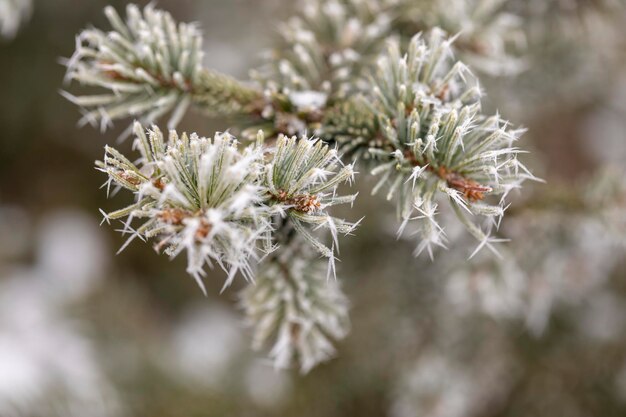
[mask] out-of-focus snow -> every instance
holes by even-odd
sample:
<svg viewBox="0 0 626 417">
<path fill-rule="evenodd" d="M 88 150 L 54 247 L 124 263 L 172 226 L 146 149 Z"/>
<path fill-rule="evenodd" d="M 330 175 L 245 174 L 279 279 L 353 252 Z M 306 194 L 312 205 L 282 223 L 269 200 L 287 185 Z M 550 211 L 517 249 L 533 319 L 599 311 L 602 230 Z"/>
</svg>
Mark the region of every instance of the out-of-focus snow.
<svg viewBox="0 0 626 417">
<path fill-rule="evenodd" d="M 68 303 L 77 301 L 88 294 L 104 275 L 106 268 L 104 253 L 106 246 L 95 220 L 77 211 L 61 211 L 45 216 L 35 236 L 34 262 L 30 264 L 12 264 L 0 265 L 3 276 L 0 282 L 0 416 L 22 415 L 37 416 L 117 416 L 120 412 L 118 401 L 98 361 L 95 347 L 82 331 L 81 324 L 66 313 Z M 11 241 L 30 222 L 23 220 L 28 217 L 16 208 L 9 212 L 1 209 L 0 227 L 13 232 L 0 234 L 0 248 L 11 247 Z M 25 255 L 29 242 L 20 242 L 13 254 Z"/>
</svg>

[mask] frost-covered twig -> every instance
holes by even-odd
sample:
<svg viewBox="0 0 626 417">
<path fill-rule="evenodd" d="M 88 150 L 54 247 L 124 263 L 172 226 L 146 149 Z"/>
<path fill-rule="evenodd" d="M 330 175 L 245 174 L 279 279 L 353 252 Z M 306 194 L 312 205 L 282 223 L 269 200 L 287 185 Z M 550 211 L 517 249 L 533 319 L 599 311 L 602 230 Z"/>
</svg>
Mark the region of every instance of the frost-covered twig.
<svg viewBox="0 0 626 417">
<path fill-rule="evenodd" d="M 201 33 L 194 24 L 176 23 L 169 13 L 154 9 L 150 4 L 142 10 L 132 4 L 127 7 L 125 22 L 112 7 L 106 7 L 105 12 L 112 29 L 109 33 L 96 28 L 83 30 L 76 39 L 76 50 L 73 56 L 67 60 L 67 78 L 83 85 L 106 90 L 106 94 L 86 95 L 75 95 L 64 93 L 67 98 L 84 109 L 83 122 L 98 123 L 104 131 L 114 119 L 134 117 L 145 123 L 152 123 L 165 114 L 170 114 L 168 127 L 175 128 L 191 104 L 208 113 L 220 115 L 247 112 L 261 96 L 261 92 L 230 77 L 202 67 L 203 54 Z"/>
<path fill-rule="evenodd" d="M 326 132 L 350 152 L 360 152 L 370 160 L 372 174 L 380 176 L 380 180 L 373 190 L 375 194 L 385 186 L 387 199 L 397 198 L 398 213 L 402 221 L 400 234 L 410 222 L 417 223 L 420 242 L 415 253 L 426 250 L 432 258 L 434 246 L 446 247 L 444 229 L 437 221 L 438 203 L 442 196 L 449 200 L 456 214 L 472 235 L 481 242 L 479 248 L 484 246 L 490 248 L 493 241 L 488 232 L 504 214 L 506 196 L 509 191 L 520 186 L 525 179 L 535 179 L 516 157 L 522 151 L 515 145 L 523 130 L 513 130 L 498 114 L 491 116 L 484 115 L 480 108 L 480 90 L 466 65 L 452 57 L 451 41 L 439 30 L 433 30 L 427 39 L 417 34 L 411 41 L 406 53 L 402 54 L 396 41 L 389 44 L 388 51 L 380 57 L 376 70 L 373 74 L 371 92 L 355 104 L 337 109 L 329 119 Z M 351 133 L 350 114 L 358 114 L 356 121 L 360 128 Z M 488 219 L 486 230 L 471 219 L 476 216 Z M 500 196 L 496 201 L 489 202 L 491 196 Z M 354 112 L 343 116 L 341 112 Z"/>
<path fill-rule="evenodd" d="M 348 302 L 337 282 L 327 280 L 325 268 L 322 262 L 306 255 L 298 245 L 294 245 L 278 253 L 266 262 L 258 273 L 255 285 L 248 286 L 240 295 L 240 302 L 245 312 L 248 323 L 254 327 L 253 347 L 257 350 L 270 345 L 270 357 L 277 368 L 284 368 L 297 363 L 301 372 L 306 373 L 319 363 L 330 359 L 335 353 L 333 342 L 344 338 L 349 331 Z"/>
<path fill-rule="evenodd" d="M 344 182 L 352 182 L 354 174 L 352 165 L 343 166 L 336 151 L 319 140 L 303 138 L 279 136 L 270 162 L 266 168 L 265 183 L 270 194 L 270 203 L 286 215 L 297 232 L 318 252 L 329 260 L 329 274 L 335 275 L 334 263 L 339 234 L 348 235 L 356 228 L 357 224 L 333 217 L 328 212 L 328 208 L 340 204 L 353 203 L 357 195 L 337 196 L 337 187 Z M 318 240 L 310 231 L 322 228 L 329 230 L 332 237 L 332 243 L 330 248 Z"/>
<path fill-rule="evenodd" d="M 107 146 L 104 159 L 96 165 L 108 174 L 107 189 L 113 184 L 135 193 L 135 202 L 129 206 L 104 215 L 106 221 L 125 218 L 121 232 L 131 235 L 124 247 L 136 238 L 144 239 L 159 238 L 156 248 L 174 257 L 185 249 L 188 256 L 188 270 L 204 290 L 202 279 L 204 266 L 215 262 L 229 273 L 225 286 L 230 284 L 239 271 L 249 282 L 254 280 L 253 261 L 257 260 L 259 248 L 271 253 L 275 245 L 272 241 L 272 222 L 284 215 L 298 234 L 312 245 L 312 249 L 329 259 L 329 273 L 334 274 L 335 249 L 338 244 L 338 234 L 350 234 L 357 225 L 332 217 L 327 210 L 333 205 L 351 203 L 357 195 L 337 196 L 336 191 L 339 184 L 352 179 L 352 166 L 346 166 L 337 171 L 340 162 L 335 151 L 316 139 L 279 137 L 275 147 L 263 147 L 262 132 L 257 142 L 240 150 L 234 137 L 226 133 L 217 133 L 212 139 L 170 131 L 168 141 L 156 126 L 146 133 L 139 122 L 134 124 L 135 144 L 142 156 L 135 164 L 115 149 Z M 319 241 L 314 231 L 322 227 L 330 231 L 333 241 L 330 248 Z M 131 225 L 136 218 L 146 220 L 136 229 Z"/>
<path fill-rule="evenodd" d="M 135 144 L 142 156 L 136 165 L 113 148 L 107 146 L 104 160 L 97 165 L 109 175 L 108 187 L 112 182 L 135 193 L 135 203 L 122 209 L 106 214 L 106 220 L 126 218 L 122 230 L 123 234 L 130 234 L 129 242 L 135 238 L 146 239 L 158 237 L 157 250 L 164 248 L 166 253 L 173 257 L 186 249 L 188 258 L 188 272 L 193 275 L 203 290 L 202 276 L 205 263 L 216 263 L 228 272 L 227 286 L 239 270 L 250 281 L 254 275 L 249 260 L 256 258 L 257 245 L 271 229 L 268 207 L 262 204 L 266 190 L 259 184 L 262 173 L 262 154 L 259 148 L 248 147 L 241 152 L 234 138 L 228 134 L 216 134 L 213 139 L 171 132 L 167 142 L 159 129 L 155 127 L 146 134 L 140 124 L 136 122 L 134 131 L 137 138 Z M 136 230 L 132 225 L 133 219 L 145 219 Z"/>
</svg>

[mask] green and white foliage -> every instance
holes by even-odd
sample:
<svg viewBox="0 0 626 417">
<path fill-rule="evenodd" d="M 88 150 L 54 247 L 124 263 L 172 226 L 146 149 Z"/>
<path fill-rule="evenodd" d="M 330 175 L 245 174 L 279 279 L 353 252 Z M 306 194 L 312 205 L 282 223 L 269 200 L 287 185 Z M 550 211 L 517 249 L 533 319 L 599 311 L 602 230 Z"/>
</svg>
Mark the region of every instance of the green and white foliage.
<svg viewBox="0 0 626 417">
<path fill-rule="evenodd" d="M 0 37 L 7 39 L 13 38 L 16 34 L 23 22 L 29 18 L 32 12 L 32 0 L 0 0 Z"/>
<path fill-rule="evenodd" d="M 401 45 L 407 44 L 415 33 L 430 30 L 440 24 L 459 37 L 455 47 L 478 69 L 492 73 L 510 73 L 520 69 L 522 64 L 509 53 L 511 43 L 522 43 L 518 38 L 523 38 L 516 19 L 502 11 L 501 1 L 485 0 L 472 1 L 468 4 L 458 0 L 449 5 L 434 1 L 423 2 L 386 0 L 312 0 L 299 3 L 297 15 L 280 26 L 280 42 L 275 49 L 267 53 L 267 63 L 251 74 L 265 89 L 265 94 L 271 103 L 264 108 L 262 115 L 266 122 L 265 126 L 259 126 L 269 133 L 299 134 L 312 133 L 329 134 L 328 130 L 324 130 L 324 122 L 320 123 L 335 106 L 341 106 L 356 93 L 368 92 L 367 74 L 389 39 L 398 39 Z"/>
<path fill-rule="evenodd" d="M 397 41 L 390 41 L 386 50 L 378 59 L 376 67 L 373 73 L 368 91 L 373 93 L 373 99 L 377 100 L 378 106 L 373 109 L 377 112 L 395 113 L 401 104 L 411 104 L 417 101 L 431 101 L 433 106 L 459 107 L 459 105 L 476 103 L 480 101 L 481 92 L 475 79 L 466 65 L 461 61 L 454 59 L 452 47 L 455 38 L 448 38 L 445 32 L 438 28 L 434 28 L 428 34 L 425 40 L 421 33 L 416 35 L 410 40 L 406 53 L 401 52 L 401 47 Z"/>
<path fill-rule="evenodd" d="M 418 102 L 423 101 L 433 106 L 451 108 L 480 102 L 481 91 L 476 80 L 462 62 L 454 60 L 452 49 L 454 38 L 447 39 L 444 32 L 436 28 L 431 31 L 425 41 L 420 33 L 413 37 L 409 43 L 407 54 L 403 56 L 400 43 L 396 40 L 388 42 L 387 49 L 379 56 L 375 69 L 370 71 L 368 85 L 364 90 L 363 97 L 352 98 L 335 106 L 327 112 L 322 129 L 322 135 L 326 140 L 336 142 L 342 151 L 367 159 L 380 155 L 382 149 L 393 151 L 392 147 L 388 147 L 381 131 L 387 122 L 397 116 L 397 112 L 405 112 Z"/>
<path fill-rule="evenodd" d="M 264 65 L 251 72 L 251 76 L 263 87 L 268 103 L 261 114 L 265 124 L 256 126 L 249 131 L 253 134 L 261 127 L 269 136 L 278 134 L 295 135 L 317 134 L 321 132 L 321 124 L 327 109 L 354 93 L 366 87 L 365 76 L 366 70 L 382 48 L 391 26 L 391 16 L 385 3 L 378 0 L 300 0 L 297 4 L 297 14 L 279 26 L 279 39 L 275 48 L 267 52 Z"/>
<path fill-rule="evenodd" d="M 350 158 L 355 158 L 360 161 L 371 159 L 372 155 L 367 151 L 371 148 L 379 148 L 385 146 L 378 132 L 379 130 L 376 115 L 372 110 L 371 106 L 360 96 L 341 102 L 334 106 L 327 111 L 323 120 L 320 135 L 327 142 L 336 144 L 345 157 Z"/>
<path fill-rule="evenodd" d="M 357 225 L 331 216 L 327 209 L 333 205 L 353 202 L 357 195 L 337 196 L 336 189 L 342 183 L 353 179 L 352 165 L 342 166 L 336 152 L 319 140 L 279 137 L 276 146 L 262 148 L 263 138 L 260 132 L 258 142 L 239 150 L 237 141 L 227 133 L 217 133 L 213 139 L 184 134 L 180 136 L 172 130 L 167 141 L 156 126 L 146 134 L 139 122 L 134 124 L 135 144 L 142 156 L 136 164 L 113 148 L 107 146 L 104 161 L 98 163 L 99 168 L 109 175 L 108 188 L 112 183 L 135 193 L 135 204 L 107 214 L 106 220 L 126 218 L 122 232 L 131 234 L 127 244 L 138 236 L 143 240 L 158 237 L 157 249 L 164 248 L 166 253 L 173 257 L 186 249 L 188 257 L 188 272 L 194 276 L 204 290 L 201 280 L 205 264 L 216 263 L 228 272 L 227 287 L 238 271 L 251 282 L 254 277 L 251 261 L 257 261 L 260 243 L 267 253 L 277 245 L 272 236 L 272 222 L 276 216 L 288 218 L 290 226 L 318 252 L 329 260 L 329 274 L 334 274 L 334 254 L 339 234 L 350 234 Z M 334 239 L 330 248 L 313 236 L 318 228 L 328 229 Z M 131 225 L 134 219 L 146 219 L 135 231 Z"/>
<path fill-rule="evenodd" d="M 266 145 L 261 132 L 256 143 L 239 150 L 233 137 L 225 133 L 210 139 L 171 133 L 167 143 L 157 127 L 145 133 L 140 124 L 135 123 L 136 145 L 142 156 L 135 164 L 114 149 L 107 147 L 104 161 L 97 165 L 110 176 L 108 183 L 130 190 L 135 194 L 135 204 L 105 215 L 106 221 L 125 218 L 123 233 L 132 233 L 127 243 L 138 237 L 143 240 L 158 237 L 157 249 L 165 247 L 165 252 L 173 257 L 185 250 L 188 256 L 188 269 L 204 291 L 202 280 L 204 264 L 217 264 L 229 273 L 224 287 L 229 286 L 238 270 L 253 283 L 243 292 L 242 302 L 249 320 L 255 327 L 255 347 L 259 348 L 274 340 L 270 355 L 277 367 L 285 367 L 296 361 L 302 372 L 307 372 L 318 363 L 332 357 L 334 350 L 332 341 L 345 337 L 349 329 L 348 304 L 336 281 L 327 278 L 334 273 L 335 251 L 339 234 L 349 234 L 357 225 L 331 216 L 328 211 L 331 206 L 353 202 L 357 195 L 337 196 L 337 186 L 353 179 L 352 165 L 342 165 L 336 151 L 317 139 L 279 137 L 274 146 Z M 314 235 L 318 228 L 328 229 L 333 239 L 332 245 L 326 246 Z M 259 265 L 259 271 L 254 270 L 260 248 L 273 253 Z M 144 222 L 134 230 L 132 226 L 134 218 Z M 317 253 L 328 259 L 328 263 L 317 257 Z"/>
<path fill-rule="evenodd" d="M 438 27 L 453 35 L 458 34 L 458 38 L 455 44 L 455 50 L 463 60 L 477 70 L 492 75 L 514 74 L 524 69 L 525 63 L 518 57 L 525 46 L 525 37 L 522 18 L 508 11 L 510 0 L 456 0 L 442 1 L 436 0 L 414 1 L 401 1 L 399 21 L 402 31 L 411 36 L 415 33 Z"/>
<path fill-rule="evenodd" d="M 63 93 L 67 98 L 84 109 L 83 122 L 100 123 L 101 129 L 106 129 L 114 119 L 134 117 L 145 123 L 150 123 L 169 113 L 168 127 L 174 128 L 192 103 L 211 114 L 225 114 L 238 113 L 260 97 L 259 92 L 229 77 L 203 68 L 202 36 L 199 30 L 194 24 L 176 23 L 169 13 L 154 9 L 150 4 L 142 10 L 130 3 L 127 7 L 125 22 L 111 6 L 104 9 L 112 29 L 109 33 L 95 28 L 83 30 L 76 39 L 76 50 L 67 63 L 67 78 L 78 82 L 82 85 L 106 90 L 104 94 L 74 96 L 68 93 Z"/>
<path fill-rule="evenodd" d="M 371 172 L 382 177 L 372 192 L 377 193 L 386 184 L 387 199 L 397 198 L 398 213 L 402 220 L 400 234 L 412 219 L 417 226 L 420 242 L 416 250 L 417 255 L 426 249 L 431 257 L 433 246 L 445 246 L 444 228 L 437 222 L 438 201 L 443 197 L 448 200 L 459 218 L 473 236 L 481 242 L 478 249 L 484 246 L 492 248 L 491 242 L 498 240 L 489 236 L 490 226 L 497 225 L 504 212 L 504 198 L 510 190 L 519 187 L 525 179 L 534 178 L 516 157 L 520 151 L 515 145 L 522 131 L 512 129 L 497 115 L 487 117 L 480 112 L 480 89 L 468 81 L 468 71 L 463 63 L 452 58 L 450 40 L 444 40 L 442 32 L 434 30 L 426 42 L 420 35 L 413 38 L 405 55 L 401 55 L 397 43 L 392 43 L 387 53 L 381 57 L 372 80 L 374 87 L 368 101 L 378 119 L 382 146 L 368 149 L 371 154 L 379 157 L 379 163 Z M 488 219 L 486 231 L 468 217 L 480 216 Z M 500 200 L 487 205 L 481 201 L 487 196 L 500 196 Z"/>
<path fill-rule="evenodd" d="M 378 54 L 386 36 L 388 35 L 392 18 L 382 0 L 317 0 L 315 1 L 299 1 L 297 9 L 299 13 L 280 26 L 280 35 L 281 41 L 277 48 L 269 53 L 267 65 L 256 73 L 256 78 L 260 79 L 270 90 L 279 92 L 288 96 L 294 92 L 311 91 L 322 93 L 331 98 L 342 97 L 355 89 L 355 80 L 371 58 Z"/>
<path fill-rule="evenodd" d="M 272 158 L 266 167 L 265 184 L 270 194 L 272 207 L 288 218 L 291 226 L 318 252 L 329 260 L 329 274 L 334 275 L 334 263 L 339 234 L 349 235 L 358 225 L 332 216 L 327 212 L 329 207 L 340 204 L 352 203 L 357 195 L 337 196 L 337 187 L 344 182 L 352 182 L 354 174 L 352 165 L 343 165 L 336 151 L 320 140 L 294 137 L 289 138 L 282 135 L 277 140 L 275 147 L 272 151 Z M 323 228 L 330 231 L 332 238 L 332 247 L 323 244 L 311 231 Z"/>
<path fill-rule="evenodd" d="M 167 142 L 159 129 L 154 127 L 146 133 L 139 123 L 135 123 L 134 132 L 137 137 L 135 143 L 142 156 L 136 164 L 107 145 L 104 160 L 97 165 L 110 176 L 107 186 L 114 184 L 129 190 L 135 195 L 135 204 L 104 215 L 106 220 L 126 218 L 122 233 L 131 235 L 126 244 L 137 237 L 144 240 L 158 237 L 157 249 L 165 248 L 165 253 L 173 257 L 183 251 L 187 252 L 188 262 L 187 271 L 192 274 L 204 291 L 202 280 L 204 266 L 217 264 L 229 274 L 225 286 L 229 285 L 238 271 L 247 279 L 252 281 L 253 273 L 250 261 L 256 259 L 260 240 L 266 239 L 271 227 L 268 207 L 262 204 L 266 190 L 258 183 L 263 169 L 262 151 L 252 145 L 240 151 L 234 138 L 226 133 L 218 134 L 212 139 L 171 131 Z M 144 222 L 135 229 L 131 226 L 135 218 Z"/>
<path fill-rule="evenodd" d="M 263 263 L 258 273 L 255 284 L 247 287 L 240 295 L 240 303 L 245 312 L 247 322 L 254 328 L 253 349 L 270 348 L 269 355 L 276 368 L 285 368 L 296 364 L 302 373 L 306 373 L 319 363 L 330 359 L 335 353 L 334 342 L 342 339 L 347 335 L 350 325 L 348 314 L 349 303 L 336 280 L 327 280 L 324 262 L 294 252 L 294 245 Z"/>
<path fill-rule="evenodd" d="M 146 134 L 139 123 L 135 123 L 136 145 L 142 157 L 135 163 L 109 146 L 99 168 L 109 174 L 109 183 L 130 190 L 136 197 L 133 205 L 105 215 L 107 220 L 124 218 L 122 231 L 143 240 L 159 237 L 157 247 L 173 257 L 186 250 L 189 270 L 201 286 L 205 265 L 217 264 L 227 272 L 226 287 L 238 272 L 257 284 L 246 289 L 241 300 L 256 330 L 255 345 L 274 344 L 270 354 L 278 367 L 297 361 L 304 372 L 333 354 L 332 340 L 341 339 L 347 333 L 347 302 L 330 276 L 334 276 L 339 235 L 350 235 L 357 225 L 331 215 L 333 205 L 352 203 L 357 195 L 339 195 L 338 187 L 353 180 L 353 160 L 380 177 L 373 193 L 385 188 L 388 199 L 395 199 L 401 224 L 399 234 L 414 228 L 420 239 L 416 252 L 429 252 L 447 242 L 437 211 L 445 199 L 470 233 L 480 241 L 477 250 L 501 240 L 490 235 L 504 213 L 506 194 L 534 176 L 516 159 L 521 150 L 515 145 L 522 131 L 513 129 L 497 115 L 484 115 L 481 110 L 481 90 L 470 70 L 453 56 L 456 50 L 485 72 L 511 72 L 507 66 L 510 40 L 517 32 L 517 22 L 502 10 L 501 0 L 452 1 L 364 0 L 312 0 L 303 2 L 296 16 L 279 27 L 280 41 L 277 49 L 269 54 L 265 66 L 252 74 L 257 84 L 246 84 L 202 66 L 202 39 L 196 25 L 175 22 L 168 12 L 128 5 L 125 21 L 110 7 L 104 10 L 113 30 L 86 29 L 78 36 L 75 55 L 67 61 L 68 78 L 102 91 L 95 95 L 64 95 L 84 109 L 83 121 L 99 123 L 103 130 L 115 119 L 132 117 L 148 123 L 168 114 L 170 128 L 176 125 L 191 106 L 210 116 L 234 116 L 250 145 L 241 149 L 233 137 L 225 133 L 210 139 L 171 132 L 167 141 L 156 127 Z M 143 221 L 134 229 L 134 219 Z M 329 233 L 328 243 L 321 232 Z M 433 26 L 442 25 L 449 33 Z"/>
</svg>

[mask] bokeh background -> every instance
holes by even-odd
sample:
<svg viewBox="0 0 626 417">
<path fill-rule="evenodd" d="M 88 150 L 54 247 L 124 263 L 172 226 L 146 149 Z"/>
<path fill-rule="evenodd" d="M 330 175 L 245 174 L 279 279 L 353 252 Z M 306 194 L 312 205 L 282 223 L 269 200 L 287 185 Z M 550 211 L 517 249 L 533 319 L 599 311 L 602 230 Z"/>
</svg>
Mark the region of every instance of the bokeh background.
<svg viewBox="0 0 626 417">
<path fill-rule="evenodd" d="M 46 416 L 325 416 L 626 416 L 626 144 L 626 16 L 622 8 L 603 1 L 513 1 L 527 35 L 526 70 L 516 76 L 480 78 L 487 93 L 487 107 L 528 128 L 523 145 L 532 152 L 524 159 L 547 184 L 531 184 L 516 198 L 502 231 L 514 241 L 504 246 L 505 261 L 497 262 L 487 255 L 466 261 L 475 244 L 461 235 L 450 251 L 438 253 L 434 261 L 412 257 L 413 242 L 394 239 L 394 209 L 382 199 L 369 197 L 370 181 L 363 172 L 356 183 L 361 194 L 353 209 L 343 215 L 367 219 L 356 236 L 343 241 L 340 278 L 351 301 L 352 334 L 338 345 L 338 357 L 303 377 L 295 371 L 275 371 L 262 353 L 249 350 L 250 336 L 236 302 L 240 281 L 220 295 L 221 274 L 209 274 L 205 298 L 185 272 L 184 258 L 171 261 L 155 253 L 149 245 L 135 244 L 115 256 L 125 238 L 103 224 L 98 210 L 119 207 L 125 196 L 115 196 L 112 202 L 100 188 L 106 177 L 94 169 L 93 161 L 102 157 L 104 143 L 115 143 L 124 123 L 103 134 L 89 126 L 78 128 L 79 110 L 61 97 L 65 70 L 58 60 L 73 54 L 75 34 L 88 25 L 107 26 L 102 10 L 107 3 L 121 10 L 126 1 L 35 0 L 32 14 L 14 38 L 0 41 L 0 417 Z M 199 22 L 205 34 L 206 65 L 241 78 L 259 62 L 262 49 L 272 45 L 278 21 L 289 16 L 295 4 L 286 0 L 160 0 L 157 4 L 181 20 Z M 230 126 L 189 114 L 180 129 L 209 135 Z M 119 146 L 129 151 L 130 140 Z"/>
</svg>

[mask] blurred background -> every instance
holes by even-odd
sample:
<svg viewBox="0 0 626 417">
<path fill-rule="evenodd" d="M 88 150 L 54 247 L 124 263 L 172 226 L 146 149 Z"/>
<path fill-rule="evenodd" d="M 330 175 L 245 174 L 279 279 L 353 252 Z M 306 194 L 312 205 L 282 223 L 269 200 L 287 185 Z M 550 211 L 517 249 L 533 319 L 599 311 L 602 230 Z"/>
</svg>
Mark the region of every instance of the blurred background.
<svg viewBox="0 0 626 417">
<path fill-rule="evenodd" d="M 242 281 L 218 295 L 224 279 L 219 272 L 208 274 L 206 298 L 186 274 L 183 256 L 171 262 L 144 244 L 133 244 L 118 256 L 114 255 L 125 239 L 110 226 L 100 226 L 100 208 L 108 211 L 121 206 L 122 194 L 108 201 L 100 187 L 106 176 L 94 169 L 93 161 L 102 157 L 104 143 L 114 144 L 125 123 L 103 134 L 89 126 L 78 128 L 79 110 L 60 96 L 65 70 L 58 60 L 73 53 L 75 35 L 86 26 L 108 27 L 101 9 L 109 3 L 121 11 L 127 2 L 114 0 L 38 0 L 14 37 L 0 40 L 0 417 L 29 416 L 325 416 L 622 416 L 626 415 L 626 105 L 626 16 L 618 1 L 513 0 L 510 7 L 523 19 L 528 45 L 524 54 L 525 70 L 511 77 L 481 77 L 489 111 L 497 110 L 514 123 L 528 128 L 522 147 L 532 151 L 524 160 L 547 184 L 532 184 L 516 197 L 502 225 L 502 233 L 513 241 L 503 246 L 504 262 L 485 254 L 467 262 L 475 243 L 461 233 L 450 251 L 441 252 L 433 260 L 412 257 L 413 241 L 396 241 L 394 209 L 386 201 L 368 196 L 372 181 L 363 173 L 357 180 L 360 197 L 348 217 L 367 219 L 355 237 L 344 240 L 339 275 L 351 303 L 352 332 L 338 347 L 338 357 L 303 377 L 295 371 L 275 371 L 262 352 L 253 352 L 236 296 Z M 205 34 L 206 65 L 241 78 L 260 61 L 261 51 L 274 43 L 277 21 L 291 15 L 294 4 L 286 0 L 159 0 L 158 5 L 182 21 L 198 21 Z M 209 135 L 230 126 L 189 114 L 179 129 Z M 130 151 L 130 140 L 119 147 Z"/>
</svg>

